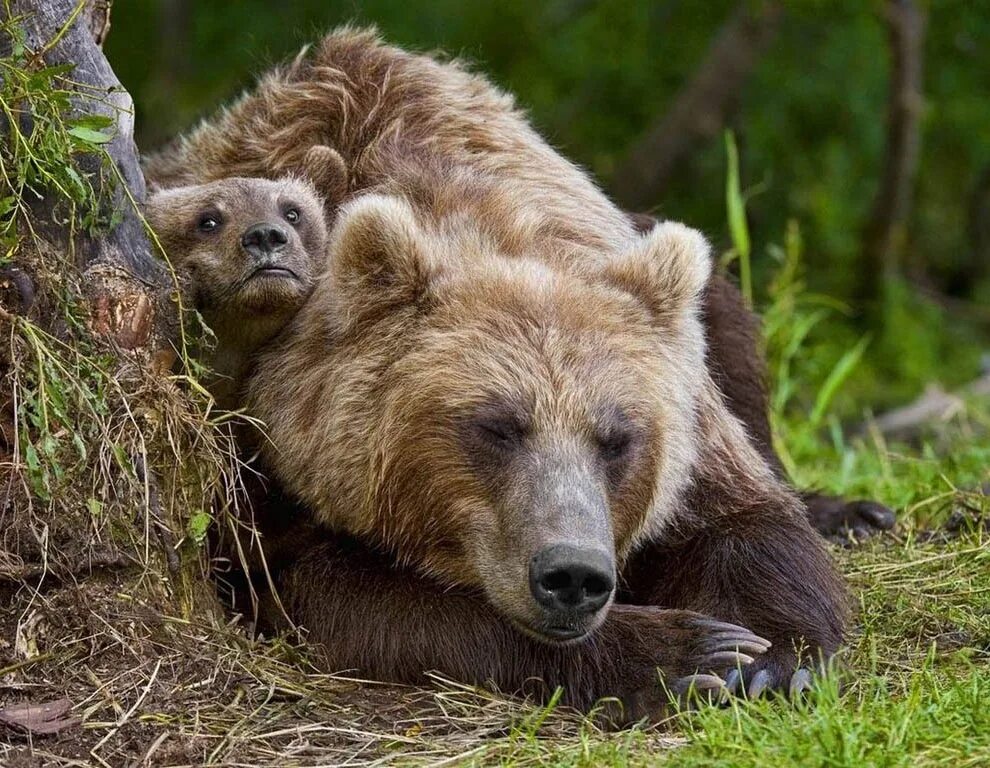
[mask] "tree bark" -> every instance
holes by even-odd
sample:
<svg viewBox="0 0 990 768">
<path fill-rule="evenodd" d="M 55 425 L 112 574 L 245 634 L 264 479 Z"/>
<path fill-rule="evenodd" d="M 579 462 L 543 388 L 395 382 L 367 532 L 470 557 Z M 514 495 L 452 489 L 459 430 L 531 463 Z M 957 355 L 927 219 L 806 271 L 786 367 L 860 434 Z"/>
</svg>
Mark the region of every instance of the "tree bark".
<svg viewBox="0 0 990 768">
<path fill-rule="evenodd" d="M 970 196 L 968 219 L 968 231 L 971 248 L 971 256 L 968 263 L 959 270 L 963 274 L 960 282 L 969 283 L 964 287 L 969 288 L 978 281 L 990 276 L 990 164 L 984 166 L 977 178 Z M 969 295 L 969 290 L 959 290 L 959 295 Z"/>
<path fill-rule="evenodd" d="M 863 248 L 864 260 L 863 278 L 860 288 L 860 299 L 867 304 L 879 300 L 884 280 L 898 273 L 905 239 L 920 148 L 920 117 L 923 104 L 922 84 L 925 14 L 913 0 L 887 0 L 884 13 L 891 53 L 891 72 L 889 89 L 886 146 L 880 183 L 864 234 Z"/>
<path fill-rule="evenodd" d="M 644 210 L 655 204 L 670 177 L 682 159 L 701 142 L 719 133 L 737 104 L 742 87 L 775 34 L 783 10 L 780 2 L 762 2 L 755 11 L 748 3 L 740 4 L 718 32 L 694 75 L 675 98 L 671 106 L 631 149 L 613 177 L 611 188 L 617 200 L 629 210 Z"/>
<path fill-rule="evenodd" d="M 111 337 L 124 350 L 148 346 L 156 329 L 166 335 L 173 314 L 165 296 L 171 282 L 163 265 L 154 255 L 135 204 L 144 203 L 145 184 L 133 138 L 134 123 L 133 102 L 113 72 L 99 47 L 109 27 L 109 7 L 104 0 L 14 0 L 10 8 L 26 34 L 26 48 L 47 65 L 74 64 L 72 79 L 92 88 L 78 91 L 73 105 L 80 114 L 103 115 L 114 121 L 114 136 L 104 147 L 116 170 L 106 175 L 112 188 L 103 190 L 108 202 L 119 214 L 119 223 L 110 231 L 95 237 L 72 231 L 55 212 L 59 204 L 55 195 L 47 195 L 32 205 L 34 227 L 54 248 L 77 254 L 77 265 L 82 275 L 83 292 L 89 303 L 93 331 Z M 95 154 L 81 158 L 80 169 L 98 179 L 103 156 Z M 25 116 L 26 128 L 30 130 L 30 116 Z"/>
</svg>

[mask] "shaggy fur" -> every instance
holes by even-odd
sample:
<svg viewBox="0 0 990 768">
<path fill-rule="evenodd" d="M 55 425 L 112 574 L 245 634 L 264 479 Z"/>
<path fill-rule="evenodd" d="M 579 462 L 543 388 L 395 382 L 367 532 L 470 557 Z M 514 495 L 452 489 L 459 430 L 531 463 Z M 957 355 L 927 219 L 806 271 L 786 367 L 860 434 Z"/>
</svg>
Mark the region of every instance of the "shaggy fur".
<svg viewBox="0 0 990 768">
<path fill-rule="evenodd" d="M 786 480 L 787 474 L 774 448 L 768 409 L 767 372 L 760 344 L 759 319 L 747 305 L 737 287 L 720 274 L 713 274 L 705 291 L 702 318 L 707 343 L 706 366 L 732 414 L 744 424 L 753 444 L 782 480 Z M 894 511 L 871 500 L 850 500 L 813 491 L 805 491 L 801 494 L 812 526 L 823 535 L 841 542 L 847 541 L 849 537 L 862 538 L 883 530 L 890 530 L 895 524 Z M 631 214 L 630 218 L 639 233 L 647 233 L 658 223 L 654 217 L 644 214 Z"/>
<path fill-rule="evenodd" d="M 325 269 L 327 234 L 323 203 L 310 182 L 294 178 L 273 181 L 257 178 L 229 178 L 221 180 L 158 191 L 151 195 L 146 205 L 146 216 L 178 274 L 187 306 L 198 310 L 216 337 L 214 353 L 207 361 L 216 377 L 209 383 L 216 399 L 226 407 L 235 407 L 240 397 L 240 383 L 254 354 L 289 322 L 310 294 L 319 273 Z M 247 252 L 242 240 L 248 228 L 268 223 L 286 234 L 287 242 L 274 254 L 261 260 Z M 291 222 L 285 217 L 290 212 L 298 219 Z"/>
<path fill-rule="evenodd" d="M 844 589 L 800 504 L 753 447 L 707 373 L 700 310 L 711 261 L 700 235 L 669 223 L 642 236 L 579 170 L 551 150 L 515 111 L 510 98 L 459 67 L 384 46 L 370 33 L 345 31 L 328 37 L 312 54 L 265 78 L 257 91 L 150 163 L 147 172 L 161 186 L 206 182 L 228 176 L 302 173 L 312 146 L 329 145 L 344 159 L 352 201 L 340 209 L 330 248 L 332 269 L 283 335 L 261 355 L 248 385 L 249 405 L 269 426 L 272 447 L 265 454 L 276 475 L 326 526 L 388 553 L 385 563 L 334 538 L 305 552 L 281 577 L 291 612 L 323 645 L 328 665 L 392 679 L 412 679 L 431 667 L 464 679 L 518 691 L 529 677 L 567 686 L 567 700 L 586 706 L 601 696 L 616 695 L 632 714 L 654 714 L 663 694 L 653 674 L 706 686 L 720 673 L 758 657 L 743 673 L 750 690 L 787 686 L 800 663 L 836 651 L 845 621 Z M 620 571 L 619 603 L 589 620 L 581 642 L 551 645 L 526 586 L 525 569 L 534 548 L 577 531 L 611 550 Z M 744 624 L 773 642 L 773 648 L 738 626 L 715 624 L 697 611 Z"/>
</svg>

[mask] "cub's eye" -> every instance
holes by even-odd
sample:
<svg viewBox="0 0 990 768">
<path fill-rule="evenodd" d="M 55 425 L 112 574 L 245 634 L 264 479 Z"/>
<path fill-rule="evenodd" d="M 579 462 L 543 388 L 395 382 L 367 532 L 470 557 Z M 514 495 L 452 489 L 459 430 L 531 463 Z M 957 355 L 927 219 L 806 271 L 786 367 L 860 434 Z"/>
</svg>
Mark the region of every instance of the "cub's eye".
<svg viewBox="0 0 990 768">
<path fill-rule="evenodd" d="M 610 462 L 622 459 L 628 452 L 633 439 L 628 433 L 622 432 L 615 432 L 605 437 L 599 439 L 599 448 L 603 459 Z"/>
<path fill-rule="evenodd" d="M 290 223 L 294 225 L 298 223 L 301 219 L 301 215 L 298 209 L 294 208 L 290 208 L 285 212 L 284 216 L 286 220 Z"/>
<path fill-rule="evenodd" d="M 214 232 L 220 225 L 220 220 L 218 216 L 212 215 L 204 215 L 199 220 L 197 226 L 198 230 L 202 232 Z"/>
</svg>

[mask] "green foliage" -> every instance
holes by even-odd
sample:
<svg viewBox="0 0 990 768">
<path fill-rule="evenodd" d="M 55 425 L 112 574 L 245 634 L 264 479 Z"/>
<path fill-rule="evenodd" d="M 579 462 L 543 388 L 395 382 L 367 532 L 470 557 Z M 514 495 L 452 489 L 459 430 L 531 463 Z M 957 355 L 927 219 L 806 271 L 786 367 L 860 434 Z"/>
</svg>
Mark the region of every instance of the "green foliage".
<svg viewBox="0 0 990 768">
<path fill-rule="evenodd" d="M 84 172 L 79 161 L 84 154 L 101 153 L 100 146 L 111 138 L 112 119 L 98 115 L 80 115 L 72 107 L 80 86 L 71 80 L 72 65 L 46 66 L 41 53 L 26 50 L 19 18 L 13 17 L 7 1 L 0 34 L 13 41 L 9 55 L 0 58 L 0 106 L 7 131 L 0 148 L 0 241 L 4 251 L 2 261 L 23 260 L 22 248 L 37 257 L 43 249 L 48 262 L 38 261 L 33 265 L 56 293 L 52 301 L 61 311 L 65 332 L 60 339 L 25 317 L 8 318 L 16 332 L 9 372 L 17 406 L 18 434 L 29 484 L 37 499 L 46 503 L 77 485 L 103 452 L 118 459 L 118 469 L 130 472 L 130 462 L 106 431 L 117 386 L 110 358 L 91 345 L 71 278 L 71 254 L 58 254 L 40 247 L 30 207 L 32 199 L 54 195 L 71 227 L 96 234 L 114 224 L 99 189 L 112 189 L 99 164 L 97 172 Z"/>
<path fill-rule="evenodd" d="M 735 138 L 731 131 L 727 131 L 725 135 L 727 162 L 726 187 L 726 206 L 729 228 L 733 245 L 723 262 L 726 266 L 734 261 L 739 264 L 740 289 L 748 304 L 752 307 L 753 299 L 751 268 L 751 244 L 746 213 L 746 200 L 741 190 L 738 153 Z"/>
<path fill-rule="evenodd" d="M 72 100 L 81 86 L 70 79 L 72 65 L 45 66 L 41 56 L 26 51 L 19 18 L 12 16 L 8 0 L 5 4 L 5 18 L 0 24 L 0 35 L 13 41 L 10 54 L 0 58 L 0 106 L 7 138 L 0 148 L 0 245 L 4 250 L 2 261 L 11 261 L 21 238 L 17 222 L 29 225 L 29 200 L 54 193 L 68 206 L 67 219 L 92 233 L 111 224 L 111 219 L 97 192 L 104 182 L 81 170 L 77 161 L 79 155 L 96 152 L 111 138 L 112 119 L 98 115 L 72 115 Z"/>
<path fill-rule="evenodd" d="M 209 513 L 199 510 L 190 516 L 187 525 L 187 535 L 198 545 L 202 545 L 205 540 L 209 528 L 213 521 L 212 517 Z"/>
<path fill-rule="evenodd" d="M 700 144 L 680 166 L 655 206 L 665 217 L 684 220 L 710 234 L 721 251 L 750 251 L 738 264 L 743 290 L 758 306 L 770 297 L 758 294 L 778 265 L 772 250 L 764 247 L 797 218 L 813 248 L 802 256 L 803 277 L 815 294 L 833 296 L 850 307 L 807 330 L 813 365 L 831 371 L 867 331 L 872 335 L 857 374 L 834 403 L 841 417 L 861 417 L 865 403 L 877 409 L 913 397 L 933 378 L 954 386 L 975 377 L 990 334 L 990 316 L 978 302 L 990 294 L 990 278 L 971 242 L 970 196 L 981 170 L 990 166 L 990 126 L 983 94 L 990 92 L 990 67 L 985 66 L 979 41 L 990 37 L 990 5 L 952 0 L 928 5 L 922 157 L 907 240 L 906 272 L 913 281 L 892 286 L 870 328 L 863 325 L 861 307 L 850 306 L 858 283 L 862 233 L 877 185 L 883 154 L 889 56 L 879 4 L 840 0 L 830 4 L 789 1 L 778 32 L 741 93 L 731 126 L 738 157 L 725 192 L 732 211 L 727 229 L 719 193 L 725 187 L 725 148 L 719 134 Z M 592 170 L 607 184 L 627 151 L 667 109 L 736 5 L 732 0 L 697 3 L 607 0 L 596 2 L 502 0 L 496 3 L 299 0 L 279 9 L 279 24 L 272 24 L 270 5 L 262 0 L 245 0 L 238 5 L 235 34 L 230 9 L 222 4 L 178 4 L 161 0 L 137 0 L 114 7 L 114 28 L 106 48 L 113 66 L 137 101 L 138 141 L 145 150 L 166 140 L 251 84 L 253 75 L 341 23 L 377 24 L 388 40 L 418 50 L 441 49 L 466 58 L 512 92 L 555 146 Z M 953 305 L 926 296 L 913 287 L 919 274 L 923 283 L 952 279 L 961 292 Z M 752 194 L 751 173 L 761 180 L 758 197 Z"/>
<path fill-rule="evenodd" d="M 142 352 L 122 353 L 92 329 L 92 309 L 86 306 L 74 246 L 80 232 L 99 237 L 120 223 L 120 205 L 135 204 L 126 188 L 119 203 L 114 202 L 120 181 L 104 147 L 114 137 L 115 119 L 81 111 L 86 104 L 101 104 L 105 96 L 74 80 L 72 66 L 48 66 L 44 59 L 54 40 L 36 51 L 28 50 L 20 23 L 5 0 L 0 35 L 13 42 L 8 53 L 0 58 L 0 116 L 4 130 L 0 147 L 0 265 L 10 262 L 30 276 L 37 294 L 31 316 L 15 315 L 0 307 L 5 342 L 0 351 L 0 418 L 13 417 L 14 444 L 4 435 L 5 494 L 5 548 L 8 561 L 36 558 L 64 578 L 57 568 L 106 557 L 105 548 L 127 549 L 135 560 L 147 563 L 153 534 L 159 543 L 187 534 L 199 549 L 211 521 L 234 505 L 231 491 L 238 466 L 229 433 L 215 429 L 206 412 L 208 399 L 191 376 L 170 378 L 152 369 Z M 67 247 L 56 246 L 46 235 L 51 225 L 68 227 Z M 34 203 L 42 199 L 54 209 L 53 222 L 40 221 Z M 203 559 L 197 550 L 185 565 L 200 568 Z M 171 545 L 163 544 L 172 572 Z"/>
</svg>

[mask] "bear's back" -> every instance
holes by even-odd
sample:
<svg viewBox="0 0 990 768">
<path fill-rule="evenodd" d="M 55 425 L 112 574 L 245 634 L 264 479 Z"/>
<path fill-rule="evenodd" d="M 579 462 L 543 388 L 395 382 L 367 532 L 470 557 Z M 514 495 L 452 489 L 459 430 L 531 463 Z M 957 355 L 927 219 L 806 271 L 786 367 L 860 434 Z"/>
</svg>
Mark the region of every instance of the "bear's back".
<svg viewBox="0 0 990 768">
<path fill-rule="evenodd" d="M 307 150 L 324 143 L 341 153 L 349 172 L 349 197 L 372 191 L 403 195 L 427 218 L 466 214 L 481 222 L 511 252 L 552 240 L 579 249 L 607 252 L 625 245 L 635 236 L 630 223 L 584 172 L 554 151 L 529 125 L 509 95 L 456 62 L 443 61 L 384 45 L 373 31 L 342 29 L 329 35 L 311 52 L 305 52 L 289 65 L 269 72 L 254 91 L 146 163 L 147 176 L 158 186 L 198 183 L 234 175 L 266 176 L 309 172 L 304 166 Z M 517 241 L 534 237 L 538 241 L 524 244 Z"/>
</svg>

